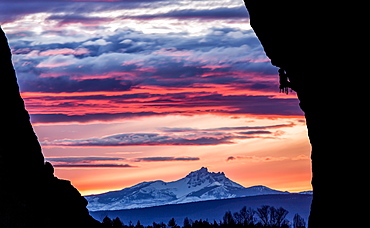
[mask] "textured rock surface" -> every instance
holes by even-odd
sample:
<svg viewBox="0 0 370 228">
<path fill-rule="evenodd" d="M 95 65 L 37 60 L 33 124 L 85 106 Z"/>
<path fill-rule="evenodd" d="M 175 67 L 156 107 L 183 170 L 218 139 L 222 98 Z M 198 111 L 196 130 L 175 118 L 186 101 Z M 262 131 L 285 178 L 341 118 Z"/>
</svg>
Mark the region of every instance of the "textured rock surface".
<svg viewBox="0 0 370 228">
<path fill-rule="evenodd" d="M 359 181 L 366 178 L 364 172 L 360 170 L 358 155 L 363 142 L 352 133 L 358 132 L 359 128 L 356 124 L 347 122 L 354 116 L 362 111 L 358 101 L 365 98 L 351 91 L 359 86 L 351 77 L 359 77 L 365 73 L 357 74 L 362 69 L 354 58 L 362 49 L 363 44 L 359 38 L 358 33 L 362 28 L 351 29 L 353 25 L 361 26 L 361 22 L 353 17 L 347 16 L 345 12 L 351 12 L 353 7 L 359 7 L 358 5 L 341 2 L 334 4 L 324 4 L 317 1 L 287 1 L 243 0 L 250 14 L 251 24 L 273 64 L 283 70 L 288 78 L 291 88 L 296 91 L 300 102 L 300 106 L 305 113 L 309 137 L 312 147 L 312 166 L 313 176 L 312 183 L 314 191 L 309 224 L 309 228 L 328 227 L 347 227 L 346 223 L 356 221 L 356 216 L 355 208 L 359 205 L 356 190 L 350 188 L 355 180 Z M 339 201 L 331 190 L 343 186 L 346 192 Z M 351 48 L 340 48 L 339 44 L 350 44 Z M 335 217 L 331 216 L 344 216 L 348 219 Z"/>
<path fill-rule="evenodd" d="M 99 223 L 90 216 L 86 208 L 87 202 L 71 184 L 69 181 L 57 179 L 53 174 L 53 167 L 48 163 L 44 163 L 44 159 L 40 145 L 29 120 L 29 116 L 24 106 L 24 103 L 20 95 L 15 72 L 12 64 L 10 51 L 5 34 L 0 27 L 0 79 L 1 83 L 0 96 L 2 106 L 0 114 L 2 135 L 1 133 L 0 162 L 0 228 L 25 228 L 33 227 L 44 228 L 87 227 L 99 227 Z"/>
</svg>

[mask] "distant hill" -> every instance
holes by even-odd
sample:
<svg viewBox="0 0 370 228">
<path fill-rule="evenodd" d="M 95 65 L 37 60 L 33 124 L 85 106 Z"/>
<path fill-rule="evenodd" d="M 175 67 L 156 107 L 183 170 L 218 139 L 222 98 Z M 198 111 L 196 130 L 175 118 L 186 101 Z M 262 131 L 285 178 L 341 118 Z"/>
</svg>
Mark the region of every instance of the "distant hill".
<svg viewBox="0 0 370 228">
<path fill-rule="evenodd" d="M 289 194 L 289 192 L 285 192 L 274 190 L 264 186 L 255 186 L 247 188 L 227 178 L 223 172 L 213 173 L 215 172 L 209 172 L 207 168 L 202 167 L 201 169 L 190 173 L 185 177 L 176 181 L 170 182 L 165 182 L 160 180 L 148 182 L 143 182 L 131 187 L 126 188 L 118 191 L 114 191 L 96 195 L 85 196 L 89 203 L 88 206 L 89 211 L 116 210 L 139 208 L 143 208 L 163 205 L 174 204 L 222 199 L 228 199 L 232 198 L 250 196 L 272 194 Z"/>
<path fill-rule="evenodd" d="M 309 194 L 276 194 L 242 197 L 227 199 L 202 201 L 189 203 L 168 205 L 145 208 L 130 209 L 111 211 L 101 211 L 89 212 L 96 219 L 101 221 L 106 216 L 113 218 L 118 217 L 127 225 L 131 220 L 135 226 L 138 220 L 139 220 L 142 225 L 150 225 L 154 222 L 160 223 L 161 222 L 167 223 L 171 218 L 175 218 L 177 224 L 182 225 L 185 217 L 193 220 L 206 219 L 211 222 L 221 220 L 226 211 L 236 212 L 240 210 L 243 206 L 250 207 L 255 209 L 264 205 L 268 205 L 276 207 L 282 207 L 289 211 L 289 213 L 286 218 L 291 221 L 296 213 L 300 214 L 305 220 L 307 223 L 312 196 Z"/>
</svg>

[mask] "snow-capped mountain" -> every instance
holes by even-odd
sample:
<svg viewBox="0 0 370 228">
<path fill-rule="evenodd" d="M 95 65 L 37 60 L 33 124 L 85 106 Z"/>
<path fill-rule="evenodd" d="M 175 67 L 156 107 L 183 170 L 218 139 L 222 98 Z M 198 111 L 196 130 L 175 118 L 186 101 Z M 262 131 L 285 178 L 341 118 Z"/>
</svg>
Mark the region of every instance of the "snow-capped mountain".
<svg viewBox="0 0 370 228">
<path fill-rule="evenodd" d="M 202 167 L 201 169 L 190 173 L 185 177 L 179 180 L 171 182 L 165 182 L 160 180 L 149 182 L 143 182 L 131 187 L 116 191 L 95 195 L 85 196 L 89 203 L 87 207 L 90 211 L 111 210 L 117 210 L 139 208 L 149 207 L 170 204 L 176 204 L 200 201 L 204 201 L 218 199 L 223 199 L 247 196 L 270 194 L 280 194 L 289 193 L 274 190 L 264 186 L 255 186 L 246 188 L 241 185 L 234 182 L 227 178 L 223 172 L 213 173 L 215 172 L 209 172 L 207 168 Z"/>
</svg>

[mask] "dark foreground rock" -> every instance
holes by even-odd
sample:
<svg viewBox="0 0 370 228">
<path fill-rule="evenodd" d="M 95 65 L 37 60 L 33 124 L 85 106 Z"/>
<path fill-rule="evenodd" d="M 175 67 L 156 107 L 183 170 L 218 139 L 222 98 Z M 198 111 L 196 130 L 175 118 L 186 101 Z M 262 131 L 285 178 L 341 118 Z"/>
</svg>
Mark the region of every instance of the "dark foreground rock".
<svg viewBox="0 0 370 228">
<path fill-rule="evenodd" d="M 366 106 L 366 97 L 361 91 L 362 85 L 366 71 L 357 56 L 367 56 L 364 48 L 368 44 L 362 37 L 362 32 L 366 31 L 364 24 L 361 19 L 351 13 L 357 12 L 363 5 L 346 1 L 329 4 L 325 4 L 321 1 L 251 0 L 244 0 L 250 15 L 251 25 L 256 33 L 273 65 L 280 68 L 281 89 L 286 93 L 291 89 L 296 90 L 300 103 L 300 107 L 305 113 L 309 137 L 312 148 L 313 198 L 309 222 L 309 228 L 343 227 L 360 227 L 353 224 L 359 216 L 358 209 L 362 200 L 355 183 L 359 183 L 367 178 L 363 169 L 364 164 L 359 157 L 363 148 L 367 148 L 366 142 L 356 133 L 361 129 L 359 122 Z M 333 193 L 333 189 L 343 188 L 343 192 Z M 341 48 L 338 44 L 343 44 L 345 48 Z"/>
<path fill-rule="evenodd" d="M 87 202 L 69 181 L 57 179 L 53 174 L 54 170 L 50 163 L 44 163 L 44 159 L 40 145 L 31 125 L 28 113 L 24 107 L 24 103 L 20 95 L 15 72 L 12 63 L 10 51 L 5 34 L 0 27 L 0 101 L 2 105 L 0 113 L 1 125 L 0 164 L 0 228 L 28 228 L 32 227 L 43 228 L 63 228 L 70 227 L 75 228 L 90 227 L 88 228 L 100 227 L 100 223 L 93 219 L 86 208 Z"/>
</svg>

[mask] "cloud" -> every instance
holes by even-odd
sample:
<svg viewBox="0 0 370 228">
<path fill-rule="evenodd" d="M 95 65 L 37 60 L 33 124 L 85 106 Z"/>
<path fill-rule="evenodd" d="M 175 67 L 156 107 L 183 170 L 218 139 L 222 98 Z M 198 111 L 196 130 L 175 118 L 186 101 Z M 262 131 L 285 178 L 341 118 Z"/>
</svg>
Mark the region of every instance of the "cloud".
<svg viewBox="0 0 370 228">
<path fill-rule="evenodd" d="M 46 160 L 52 162 L 56 162 L 75 163 L 87 163 L 99 161 L 118 161 L 125 160 L 124 158 L 112 157 L 50 157 L 46 158 Z"/>
<path fill-rule="evenodd" d="M 113 18 L 138 19 L 169 18 L 178 18 L 184 20 L 194 18 L 203 18 L 207 19 L 248 17 L 248 14 L 242 2 L 232 0 L 226 1 L 208 0 L 208 6 L 197 1 L 187 1 L 180 5 L 178 1 L 150 0 L 142 0 L 138 1 L 130 0 L 110 0 L 100 1 L 92 0 L 88 1 L 66 0 L 54 0 L 50 1 L 46 0 L 31 1 L 21 0 L 2 0 L 0 4 L 0 22 L 10 22 L 27 15 L 43 12 L 56 13 L 48 20 L 57 20 L 61 23 L 69 23 L 88 22 L 93 19 L 97 18 L 96 14 L 103 19 L 109 17 Z"/>
<path fill-rule="evenodd" d="M 119 165 L 121 164 L 55 164 L 55 165 L 53 164 L 54 167 L 61 168 L 127 168 L 135 167 L 137 166 L 133 166 L 128 164 Z"/>
<path fill-rule="evenodd" d="M 52 163 L 54 167 L 63 168 L 123 168 L 136 167 L 128 164 L 120 164 L 120 162 L 125 161 L 127 160 L 125 158 L 111 157 L 47 157 L 46 160 Z M 112 162 L 117 162 L 115 163 L 110 163 Z"/>
<path fill-rule="evenodd" d="M 78 115 L 68 114 L 31 114 L 31 120 L 33 124 L 54 123 L 77 122 L 81 123 L 85 123 L 97 121 L 107 122 L 122 119 L 128 119 L 155 116 L 166 115 L 170 113 L 141 112 L 126 112 L 124 113 L 96 113 L 90 114 L 90 113 Z"/>
<path fill-rule="evenodd" d="M 173 161 L 197 161 L 201 159 L 198 157 L 144 157 L 142 158 L 137 158 L 133 160 L 136 162 L 156 162 Z"/>
<path fill-rule="evenodd" d="M 58 67 L 62 67 L 71 65 L 75 63 L 75 58 L 72 56 L 71 55 L 67 56 L 57 55 L 59 56 L 53 56 L 49 58 L 44 61 L 40 62 L 36 67 L 54 68 Z"/>
<path fill-rule="evenodd" d="M 267 129 L 272 129 L 288 127 L 294 127 L 295 125 L 293 122 L 292 123 L 284 124 L 273 125 L 259 126 L 250 126 L 230 127 L 209 128 L 204 129 L 192 128 L 178 128 L 162 127 L 157 129 L 160 130 L 164 132 L 199 132 L 206 131 L 204 132 L 224 131 L 233 131 L 246 130 Z M 244 133 L 247 134 L 271 134 L 271 132 L 269 131 L 249 131 L 249 133 Z"/>
<path fill-rule="evenodd" d="M 238 132 L 238 134 L 248 135 L 263 134 L 272 134 L 272 132 L 270 131 L 248 131 L 244 132 Z"/>
<path fill-rule="evenodd" d="M 292 161 L 302 160 L 306 160 L 310 158 L 306 155 L 299 155 L 295 157 L 282 157 L 264 156 L 265 157 L 257 156 L 231 156 L 226 159 L 226 161 L 240 160 L 252 162 L 256 163 L 265 162 L 274 162 L 291 160 Z"/>
<path fill-rule="evenodd" d="M 97 39 L 99 40 L 92 41 L 88 41 L 82 44 L 84 46 L 88 46 L 95 45 L 102 46 L 107 45 L 112 43 L 110 42 L 108 42 L 103 39 Z"/>
<path fill-rule="evenodd" d="M 67 76 L 62 76 L 58 77 L 53 77 L 41 78 L 37 80 L 30 80 L 23 82 L 21 88 L 22 92 L 46 92 L 58 93 L 65 92 L 69 93 L 74 92 L 81 92 L 104 91 L 125 91 L 130 89 L 132 85 L 130 81 L 116 79 L 112 78 L 98 79 L 93 79 L 77 80 L 71 79 Z M 63 66 L 61 62 L 59 66 Z"/>
<path fill-rule="evenodd" d="M 162 162 L 185 161 L 198 161 L 201 159 L 198 157 L 149 157 L 133 158 L 129 159 L 118 157 L 47 157 L 46 160 L 52 163 L 54 167 L 63 168 L 123 168 L 138 167 L 128 164 L 122 164 L 122 162 L 136 162 L 134 163 L 143 162 Z"/>
<path fill-rule="evenodd" d="M 77 23 L 81 23 L 85 25 L 95 25 L 103 22 L 107 22 L 106 23 L 113 20 L 113 18 L 96 17 L 92 17 L 88 15 L 81 14 L 77 14 L 80 12 L 76 12 L 73 14 L 68 14 L 68 13 L 61 15 L 52 15 L 50 16 L 45 20 L 50 21 L 58 21 L 58 25 L 61 26 L 69 24 Z"/>
<path fill-rule="evenodd" d="M 21 9 L 12 11 L 16 18 L 8 28 L 13 57 L 22 93 L 34 93 L 34 96 L 24 97 L 34 123 L 107 121 L 118 119 L 164 115 L 199 115 L 203 114 L 228 115 L 302 115 L 296 98 L 278 96 L 278 78 L 276 68 L 271 65 L 254 33 L 249 27 L 246 9 L 241 1 L 207 1 L 186 1 L 186 5 L 175 1 L 133 1 L 107 2 L 71 2 L 67 4 L 54 1 L 46 2 L 37 9 L 32 3 L 14 5 L 11 1 L 7 2 L 9 8 Z M 87 92 L 99 92 L 100 96 L 90 94 Z M 28 20 L 26 29 L 22 20 Z M 117 91 L 128 92 L 113 95 Z M 54 24 L 59 26 L 53 27 L 45 24 Z M 147 17 L 152 17 L 149 22 Z"/>
<path fill-rule="evenodd" d="M 238 6 L 234 7 L 226 7 L 202 9 L 175 9 L 166 13 L 155 14 L 151 15 L 145 15 L 137 16 L 137 18 L 157 18 L 161 17 L 168 18 L 166 17 L 177 18 L 185 19 L 194 18 L 212 19 L 227 18 L 245 18 L 249 17 L 249 15 L 245 7 L 243 6 Z"/>
<path fill-rule="evenodd" d="M 21 88 L 25 92 L 39 90 L 49 91 L 50 93 L 43 96 L 38 93 L 34 94 L 30 93 L 23 95 L 29 111 L 31 111 L 33 123 L 62 122 L 74 122 L 107 121 L 118 119 L 176 114 L 176 115 L 223 114 L 227 115 L 234 114 L 277 115 L 300 115 L 299 105 L 293 106 L 298 102 L 293 99 L 269 99 L 267 95 L 263 100 L 260 96 L 226 96 L 200 88 L 183 88 L 165 89 L 157 90 L 162 87 L 151 88 L 143 87 L 143 89 L 124 80 L 103 79 L 70 80 L 65 77 L 58 77 L 56 78 L 45 78 L 37 82 L 32 80 Z M 267 128 L 249 127 L 240 127 L 236 130 L 262 130 Z M 194 130 L 196 129 L 169 129 L 163 128 L 164 132 Z M 56 90 L 60 93 L 68 91 L 76 94 L 53 94 Z M 104 88 L 115 88 L 115 91 L 104 92 Z M 214 129 L 215 131 L 233 129 L 228 127 L 221 129 Z M 87 93 L 90 92 L 99 92 L 99 94 L 95 93 Z M 212 129 L 205 129 L 209 131 Z"/>
<path fill-rule="evenodd" d="M 237 159 L 233 156 L 229 156 L 231 157 L 228 157 L 226 161 L 234 160 Z"/>
<path fill-rule="evenodd" d="M 46 141 L 42 142 L 42 146 L 73 147 L 113 147 L 136 146 L 186 146 L 216 145 L 223 144 L 232 144 L 234 139 L 246 139 L 250 137 L 246 136 L 242 136 L 230 134 L 215 133 L 213 134 L 209 133 L 177 135 L 171 134 L 147 133 L 125 133 L 123 134 L 118 134 L 104 137 L 100 138 L 78 139 L 67 139 L 50 141 Z"/>
<path fill-rule="evenodd" d="M 137 146 L 199 146 L 227 144 L 231 144 L 235 143 L 235 140 L 242 140 L 254 138 L 261 138 L 261 135 L 270 135 L 269 138 L 276 138 L 282 135 L 284 133 L 275 134 L 274 132 L 261 130 L 255 131 L 240 132 L 240 130 L 253 129 L 277 129 L 287 127 L 293 127 L 295 123 L 288 123 L 290 124 L 285 124 L 261 126 L 226 127 L 204 129 L 190 128 L 157 128 L 158 133 L 124 133 L 101 137 L 82 139 L 65 139 L 41 142 L 43 146 L 60 147 L 114 147 Z M 192 159 L 187 157 L 180 158 L 166 157 L 155 157 L 148 160 L 163 159 L 183 160 Z M 139 161 L 145 161 L 147 158 L 143 158 Z"/>
<path fill-rule="evenodd" d="M 90 53 L 90 51 L 88 49 L 84 48 L 70 49 L 72 48 L 63 48 L 59 49 L 50 49 L 39 53 L 40 56 L 44 56 L 61 55 L 76 55 L 76 56 Z"/>
</svg>

